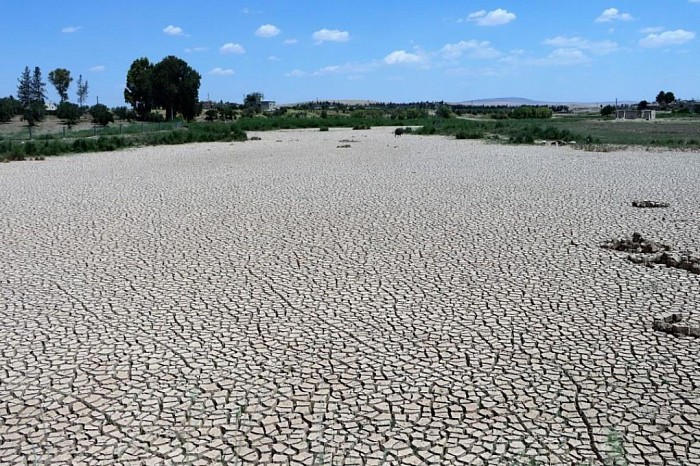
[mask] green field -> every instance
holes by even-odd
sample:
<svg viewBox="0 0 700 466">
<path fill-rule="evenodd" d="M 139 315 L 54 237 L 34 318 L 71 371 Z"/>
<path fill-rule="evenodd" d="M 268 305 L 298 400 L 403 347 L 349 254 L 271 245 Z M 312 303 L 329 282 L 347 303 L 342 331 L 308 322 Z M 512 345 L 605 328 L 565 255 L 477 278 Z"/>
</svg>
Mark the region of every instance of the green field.
<svg viewBox="0 0 700 466">
<path fill-rule="evenodd" d="M 35 127 L 31 136 L 28 127 L 19 127 L 13 132 L 0 130 L 0 160 L 20 160 L 27 157 L 39 157 L 81 152 L 118 150 L 122 148 L 150 145 L 239 140 L 246 140 L 246 131 L 262 131 L 284 129 L 343 127 L 359 129 L 381 126 L 404 126 L 416 128 L 412 133 L 424 135 L 445 135 L 463 139 L 489 139 L 505 143 L 532 144 L 541 141 L 562 141 L 584 147 L 635 146 L 700 149 L 700 117 L 663 115 L 655 121 L 627 121 L 601 118 L 597 115 L 559 115 L 546 119 L 494 119 L 486 115 L 475 116 L 449 117 L 426 116 L 411 119 L 399 118 L 394 115 L 375 112 L 367 115 L 339 114 L 322 115 L 316 112 L 265 117 L 240 118 L 234 122 L 154 123 L 132 123 L 120 122 L 104 127 L 96 127 L 72 131 L 58 126 L 51 131 Z"/>
</svg>

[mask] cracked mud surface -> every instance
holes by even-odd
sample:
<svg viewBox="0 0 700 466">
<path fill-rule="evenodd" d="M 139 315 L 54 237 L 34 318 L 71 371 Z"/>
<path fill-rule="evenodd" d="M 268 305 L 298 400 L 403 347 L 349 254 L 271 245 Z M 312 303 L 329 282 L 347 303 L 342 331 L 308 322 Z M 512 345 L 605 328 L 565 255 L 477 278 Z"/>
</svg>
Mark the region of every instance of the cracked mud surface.
<svg viewBox="0 0 700 466">
<path fill-rule="evenodd" d="M 638 231 L 683 251 L 699 247 L 700 155 L 688 153 L 589 153 L 554 147 L 512 147 L 418 136 L 395 138 L 391 128 L 361 132 L 345 130 L 260 133 L 261 141 L 152 148 L 0 165 L 2 199 L 0 265 L 0 464 L 129 464 L 482 464 L 602 462 L 612 454 L 608 435 L 617 431 L 630 464 L 700 464 L 700 339 L 676 337 L 651 329 L 656 314 L 676 311 L 697 316 L 700 290 L 699 276 L 668 268 L 641 269 L 597 244 L 622 232 Z M 671 202 L 663 213 L 632 208 L 628 199 L 657 198 Z M 356 138 L 351 148 L 337 149 L 338 140 Z"/>
</svg>

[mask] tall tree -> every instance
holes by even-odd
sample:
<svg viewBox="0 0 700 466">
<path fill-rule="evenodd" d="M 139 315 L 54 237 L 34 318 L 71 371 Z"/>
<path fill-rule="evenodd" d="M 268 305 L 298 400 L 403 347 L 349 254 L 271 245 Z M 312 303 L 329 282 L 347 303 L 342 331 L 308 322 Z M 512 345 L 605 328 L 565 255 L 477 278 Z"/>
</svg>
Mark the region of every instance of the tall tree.
<svg viewBox="0 0 700 466">
<path fill-rule="evenodd" d="M 88 81 L 83 82 L 82 75 L 79 76 L 77 83 L 77 92 L 76 90 L 78 105 L 82 108 L 87 100 L 88 94 Z"/>
<path fill-rule="evenodd" d="M 244 109 L 250 109 L 256 113 L 261 113 L 262 109 L 262 100 L 264 99 L 264 95 L 259 92 L 253 92 L 245 96 L 244 103 Z"/>
<path fill-rule="evenodd" d="M 34 67 L 34 74 L 30 73 L 29 67 L 25 67 L 24 71 L 19 79 L 18 90 L 18 99 L 23 111 L 23 117 L 31 127 L 38 121 L 40 121 L 44 118 L 45 112 L 44 99 L 46 95 L 45 88 L 45 84 L 42 80 L 40 67 Z"/>
<path fill-rule="evenodd" d="M 154 105 L 152 76 L 154 67 L 146 57 L 137 59 L 133 62 L 127 74 L 127 78 L 126 87 L 124 91 L 124 98 L 127 103 L 130 103 L 140 118 L 151 111 Z"/>
<path fill-rule="evenodd" d="M 46 96 L 46 88 L 45 90 L 46 83 L 42 81 L 42 76 L 40 68 L 35 66 L 31 81 L 31 100 L 35 102 L 39 102 L 44 103 Z"/>
<path fill-rule="evenodd" d="M 661 105 L 665 104 L 666 96 L 665 98 L 666 94 L 663 90 L 658 93 L 655 99 L 657 103 Z"/>
<path fill-rule="evenodd" d="M 18 83 L 17 96 L 18 100 L 24 109 L 30 105 L 32 98 L 32 83 L 30 70 L 28 66 L 26 66 L 21 76 L 18 80 L 19 84 Z"/>
<path fill-rule="evenodd" d="M 201 78 L 200 74 L 189 66 L 185 61 L 174 56 L 167 56 L 153 67 L 152 80 L 153 95 L 155 103 L 166 110 L 166 119 L 173 119 L 178 112 L 187 120 L 193 119 L 199 110 L 198 97 Z"/>
<path fill-rule="evenodd" d="M 60 97 L 60 101 L 63 102 L 68 100 L 68 89 L 73 79 L 70 74 L 69 70 L 61 68 L 58 68 L 48 73 L 48 80 L 55 88 Z"/>
</svg>

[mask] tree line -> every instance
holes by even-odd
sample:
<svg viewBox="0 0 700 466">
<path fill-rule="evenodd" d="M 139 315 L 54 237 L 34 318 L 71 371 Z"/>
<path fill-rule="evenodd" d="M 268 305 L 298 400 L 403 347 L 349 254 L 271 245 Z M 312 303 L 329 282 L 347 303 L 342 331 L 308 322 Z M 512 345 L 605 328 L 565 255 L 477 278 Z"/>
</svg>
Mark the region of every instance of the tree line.
<svg viewBox="0 0 700 466">
<path fill-rule="evenodd" d="M 17 94 L 16 100 L 13 96 L 0 99 L 0 122 L 8 122 L 15 116 L 19 115 L 26 121 L 28 125 L 33 126 L 44 119 L 46 114 L 46 83 L 43 79 L 41 68 L 37 66 L 32 71 L 28 65 L 18 79 Z M 87 80 L 84 81 L 82 75 L 78 77 L 76 96 L 79 104 L 74 104 L 68 101 L 68 91 L 73 80 L 69 70 L 62 68 L 58 68 L 48 73 L 48 80 L 55 88 L 61 99 L 56 111 L 57 116 L 71 123 L 77 122 L 84 111 L 85 104 L 87 100 L 89 89 Z"/>
<path fill-rule="evenodd" d="M 168 56 L 154 65 L 148 58 L 140 58 L 134 61 L 127 73 L 124 100 L 133 107 L 133 113 L 124 107 L 119 107 L 115 110 L 119 116 L 128 119 L 155 121 L 162 119 L 160 115 L 152 115 L 153 110 L 165 109 L 165 119 L 172 120 L 178 115 L 187 120 L 193 120 L 201 111 L 198 95 L 202 76 L 179 57 Z M 30 127 L 45 119 L 47 94 L 46 85 L 40 67 L 34 67 L 33 72 L 28 65 L 19 78 L 16 97 L 12 96 L 0 99 L 0 122 L 8 122 L 19 114 Z M 48 73 L 48 80 L 55 89 L 60 99 L 55 115 L 70 125 L 77 123 L 86 111 L 91 115 L 94 123 L 105 125 L 114 120 L 114 113 L 104 105 L 97 104 L 89 108 L 85 107 L 89 91 L 88 82 L 79 74 L 76 86 L 77 105 L 69 101 L 69 90 L 74 80 L 70 71 L 64 68 L 57 68 Z"/>
</svg>

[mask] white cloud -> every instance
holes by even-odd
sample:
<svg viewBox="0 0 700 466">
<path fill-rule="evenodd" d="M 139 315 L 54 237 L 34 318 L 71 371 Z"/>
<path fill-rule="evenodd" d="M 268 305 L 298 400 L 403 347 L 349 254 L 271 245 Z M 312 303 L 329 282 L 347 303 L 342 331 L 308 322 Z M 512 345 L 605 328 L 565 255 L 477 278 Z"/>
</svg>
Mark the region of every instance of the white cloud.
<svg viewBox="0 0 700 466">
<path fill-rule="evenodd" d="M 284 40 L 283 44 L 288 45 L 298 44 L 296 43 L 300 42 L 296 39 L 290 38 L 292 39 L 288 39 Z"/>
<path fill-rule="evenodd" d="M 499 51 L 492 47 L 489 41 L 484 41 L 471 40 L 467 41 L 462 41 L 452 44 L 446 44 L 440 51 L 444 58 L 452 60 L 460 58 L 465 53 L 472 58 L 481 58 L 486 59 L 499 57 L 501 54 Z"/>
<path fill-rule="evenodd" d="M 209 50 L 208 47 L 194 47 L 190 48 L 186 48 L 184 49 L 185 53 L 195 53 L 207 51 Z"/>
<path fill-rule="evenodd" d="M 515 14 L 504 9 L 499 8 L 489 12 L 485 10 L 476 11 L 468 15 L 467 21 L 476 22 L 477 25 L 482 26 L 495 26 L 508 24 L 516 19 L 516 15 Z"/>
<path fill-rule="evenodd" d="M 275 26 L 271 24 L 266 24 L 261 26 L 255 31 L 255 35 L 259 37 L 266 38 L 271 38 L 276 36 L 280 34 L 281 30 Z"/>
<path fill-rule="evenodd" d="M 268 57 L 268 61 L 278 62 L 282 60 L 278 57 L 274 55 L 272 55 Z"/>
<path fill-rule="evenodd" d="M 651 33 L 644 38 L 640 40 L 639 44 L 643 47 L 651 48 L 668 46 L 671 45 L 680 45 L 688 42 L 694 39 L 696 34 L 692 32 L 679 29 L 674 31 L 665 31 L 659 34 L 655 33 Z"/>
<path fill-rule="evenodd" d="M 585 52 L 577 48 L 571 48 L 561 47 L 554 50 L 545 57 L 535 57 L 531 56 L 525 52 L 515 51 L 500 59 L 499 61 L 504 64 L 515 68 L 523 66 L 569 66 L 587 64 L 591 62 L 591 58 L 587 56 Z"/>
<path fill-rule="evenodd" d="M 224 69 L 220 67 L 216 67 L 211 70 L 209 74 L 211 75 L 220 76 L 228 76 L 233 75 L 235 74 L 234 70 L 230 69 Z"/>
<path fill-rule="evenodd" d="M 689 3 L 700 3 L 700 0 L 689 0 Z"/>
<path fill-rule="evenodd" d="M 405 64 L 416 64 L 421 63 L 424 59 L 420 55 L 412 53 L 407 52 L 404 50 L 396 50 L 387 55 L 383 60 L 386 64 L 390 65 Z"/>
<path fill-rule="evenodd" d="M 163 32 L 168 35 L 175 36 L 179 36 L 184 35 L 184 32 L 182 28 L 173 25 L 169 25 L 163 29 Z"/>
<path fill-rule="evenodd" d="M 302 70 L 296 69 L 286 74 L 287 76 L 294 77 L 313 77 L 335 75 L 348 75 L 356 78 L 361 75 L 379 67 L 379 62 L 373 61 L 371 62 L 365 62 L 361 63 L 351 62 L 340 65 L 328 65 L 312 72 L 307 72 Z"/>
<path fill-rule="evenodd" d="M 624 13 L 620 12 L 617 8 L 609 8 L 604 10 L 598 18 L 596 18 L 595 22 L 608 22 L 616 20 L 623 21 L 630 21 L 634 18 L 628 13 Z"/>
<path fill-rule="evenodd" d="M 596 54 L 601 55 L 611 53 L 618 50 L 619 46 L 616 42 L 608 40 L 598 41 L 592 41 L 576 36 L 570 37 L 562 36 L 558 36 L 553 38 L 547 39 L 543 42 L 547 45 L 561 49 L 574 48 L 582 50 L 588 50 Z"/>
<path fill-rule="evenodd" d="M 221 54 L 243 54 L 245 53 L 245 49 L 239 44 L 235 43 L 227 43 L 222 46 L 219 48 Z"/>
<path fill-rule="evenodd" d="M 312 37 L 317 43 L 328 42 L 347 42 L 349 39 L 349 32 L 346 31 L 334 30 L 325 29 L 325 28 L 320 30 L 313 33 Z"/>
<path fill-rule="evenodd" d="M 654 26 L 656 27 L 647 27 L 640 30 L 641 33 L 644 34 L 658 33 L 663 31 L 664 28 L 659 26 Z"/>
<path fill-rule="evenodd" d="M 103 65 L 97 65 L 90 68 L 91 73 L 92 72 L 102 72 L 106 70 L 106 67 Z"/>
<path fill-rule="evenodd" d="M 63 33 L 69 33 L 67 34 L 78 32 L 81 28 L 82 30 L 82 26 L 67 26 L 69 27 L 65 27 L 60 31 Z"/>
<path fill-rule="evenodd" d="M 548 66 L 568 66 L 589 63 L 590 59 L 584 52 L 576 48 L 559 48 L 552 51 L 546 58 L 535 60 L 534 64 Z"/>
</svg>

